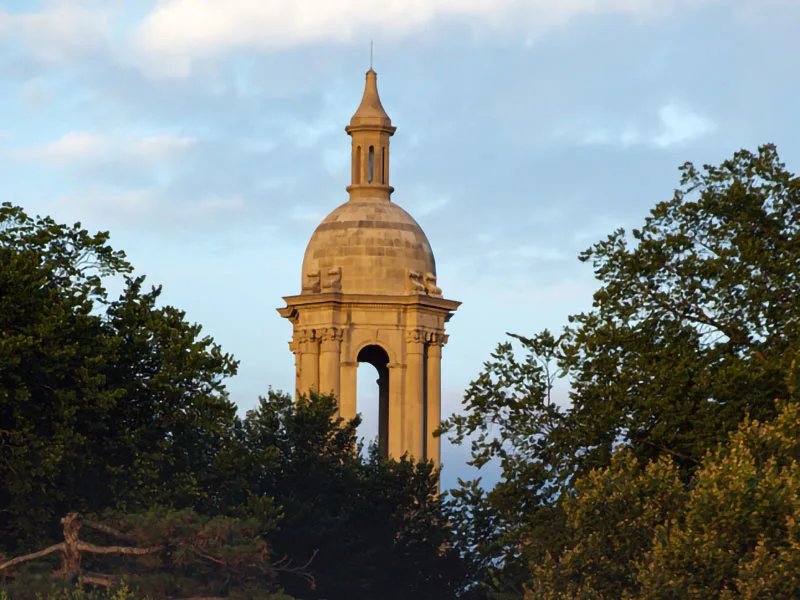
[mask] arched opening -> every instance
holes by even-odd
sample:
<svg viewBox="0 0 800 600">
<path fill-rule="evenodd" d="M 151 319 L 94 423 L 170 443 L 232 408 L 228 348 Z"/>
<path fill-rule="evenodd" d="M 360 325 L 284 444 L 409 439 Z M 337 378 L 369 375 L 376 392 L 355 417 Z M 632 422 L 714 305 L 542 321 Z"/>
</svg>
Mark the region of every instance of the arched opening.
<svg viewBox="0 0 800 600">
<path fill-rule="evenodd" d="M 377 420 L 377 433 L 378 447 L 380 456 L 386 458 L 388 454 L 389 394 L 389 384 L 388 355 L 384 349 L 376 345 L 369 345 L 361 349 L 357 357 L 358 363 L 367 363 L 373 366 L 377 373 L 377 388 L 365 378 L 374 376 L 371 371 L 358 368 L 358 387 L 357 400 L 358 412 L 362 414 L 363 422 L 359 432 L 368 442 L 374 439 L 376 433 L 374 424 Z"/>
<path fill-rule="evenodd" d="M 386 148 L 382 146 L 381 153 L 381 183 L 385 185 L 387 183 L 386 178 Z"/>
<path fill-rule="evenodd" d="M 357 146 L 356 150 L 356 154 L 353 166 L 353 180 L 355 184 L 361 184 L 361 159 L 362 155 L 361 146 Z"/>
<path fill-rule="evenodd" d="M 374 146 L 369 146 L 368 165 L 368 182 L 372 183 L 374 179 L 374 166 L 375 159 L 374 154 Z"/>
</svg>

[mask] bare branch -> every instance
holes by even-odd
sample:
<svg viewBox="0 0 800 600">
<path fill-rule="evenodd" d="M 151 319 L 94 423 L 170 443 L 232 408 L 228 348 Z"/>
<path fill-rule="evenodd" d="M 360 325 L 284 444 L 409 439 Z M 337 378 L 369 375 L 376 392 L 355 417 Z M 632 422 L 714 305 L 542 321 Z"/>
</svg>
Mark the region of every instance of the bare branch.
<svg viewBox="0 0 800 600">
<path fill-rule="evenodd" d="M 66 547 L 63 542 L 39 551 L 15 558 L 0 565 L 0 572 L 15 565 L 32 560 L 43 557 L 57 551 L 64 551 Z"/>
<path fill-rule="evenodd" d="M 165 546 L 137 547 L 113 546 L 103 547 L 81 541 L 79 541 L 74 545 L 78 550 L 88 552 L 95 554 L 113 554 L 142 555 L 149 554 L 163 550 Z"/>
<path fill-rule="evenodd" d="M 115 576 L 93 573 L 89 573 L 81 575 L 82 583 L 106 587 L 109 587 L 119 579 Z"/>
</svg>

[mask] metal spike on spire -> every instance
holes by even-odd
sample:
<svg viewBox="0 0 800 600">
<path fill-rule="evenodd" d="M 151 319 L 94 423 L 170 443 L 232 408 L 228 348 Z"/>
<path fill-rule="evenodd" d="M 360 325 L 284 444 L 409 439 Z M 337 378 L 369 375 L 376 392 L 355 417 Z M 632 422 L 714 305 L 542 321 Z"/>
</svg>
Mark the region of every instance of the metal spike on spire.
<svg viewBox="0 0 800 600">
<path fill-rule="evenodd" d="M 374 69 L 373 68 L 373 48 L 374 42 L 372 39 L 370 42 L 370 70 Z"/>
</svg>

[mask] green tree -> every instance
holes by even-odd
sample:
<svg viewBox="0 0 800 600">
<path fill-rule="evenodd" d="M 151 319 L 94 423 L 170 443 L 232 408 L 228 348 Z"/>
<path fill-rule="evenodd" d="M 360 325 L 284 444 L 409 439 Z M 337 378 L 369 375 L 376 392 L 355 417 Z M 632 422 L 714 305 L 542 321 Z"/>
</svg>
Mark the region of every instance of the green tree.
<svg viewBox="0 0 800 600">
<path fill-rule="evenodd" d="M 563 547 L 552 548 L 529 566 L 526 598 L 541 600 L 592 599 L 616 599 L 629 598 L 637 573 L 637 560 L 651 548 L 656 530 L 678 514 L 685 502 L 686 490 L 673 461 L 667 457 L 651 462 L 644 467 L 629 450 L 623 448 L 613 455 L 609 467 L 595 470 L 576 481 L 574 487 L 561 503 L 564 514 Z"/>
<path fill-rule="evenodd" d="M 208 337 L 200 337 L 200 327 L 186 322 L 182 311 L 158 305 L 160 287 L 142 292 L 143 278 L 130 276 L 132 269 L 122 253 L 109 247 L 107 233 L 90 234 L 79 225 L 64 226 L 49 218 L 30 218 L 19 206 L 0 205 L 0 481 L 0 546 L 10 553 L 53 540 L 58 532 L 45 526 L 72 509 L 86 513 L 112 508 L 133 511 L 158 503 L 201 506 L 209 494 L 206 484 L 217 449 L 235 424 L 235 407 L 228 399 L 222 381 L 236 371 L 236 363 Z M 105 285 L 112 280 L 123 284 L 123 291 L 117 300 L 110 299 Z"/>
<path fill-rule="evenodd" d="M 704 458 L 688 483 L 681 482 L 677 462 L 667 455 L 643 467 L 627 448 L 616 452 L 608 468 L 594 470 L 576 483 L 574 491 L 563 502 L 567 526 L 566 545 L 532 566 L 525 598 L 532 600 L 603 599 L 651 600 L 687 599 L 752 600 L 760 598 L 795 598 L 800 596 L 800 406 L 795 401 L 777 403 L 781 410 L 774 420 L 764 423 L 746 418 L 730 439 Z"/>
<path fill-rule="evenodd" d="M 57 541 L 60 532 L 47 526 L 68 512 L 95 515 L 111 510 L 129 521 L 160 506 L 193 514 L 204 523 L 258 523 L 248 531 L 254 545 L 263 540 L 279 564 L 305 564 L 316 583 L 315 588 L 286 568 L 274 568 L 280 584 L 302 598 L 453 598 L 460 581 L 460 561 L 450 547 L 451 533 L 438 492 L 438 475 L 429 463 L 381 460 L 375 448 L 364 458 L 356 441 L 356 424 L 337 420 L 335 399 L 316 395 L 295 404 L 288 395 L 271 392 L 243 419 L 238 418 L 222 384 L 235 373 L 236 363 L 174 307 L 159 306 L 160 289 L 145 290 L 142 277 L 133 277 L 123 254 L 110 248 L 107 233 L 90 235 L 77 224 L 69 228 L 46 218 L 31 218 L 19 208 L 4 204 L 0 213 L 0 491 L 0 547 L 9 557 Z M 182 575 L 177 563 L 164 563 L 153 573 L 154 583 L 174 581 Z M 249 543 L 244 534 L 217 547 L 219 555 L 234 556 Z M 112 280 L 124 287 L 118 298 L 110 298 L 105 286 Z M 172 517 L 164 519 L 163 528 L 174 525 Z"/>
<path fill-rule="evenodd" d="M 106 515 L 102 522 L 86 519 L 77 513 L 70 513 L 60 520 L 63 526 L 63 541 L 37 552 L 0 562 L 3 579 L 0 583 L 0 591 L 15 599 L 24 600 L 73 592 L 76 598 L 118 596 L 124 591 L 153 600 L 170 600 L 178 598 L 210 598 L 290 600 L 288 596 L 279 593 L 275 581 L 278 571 L 311 581 L 311 577 L 301 569 L 285 560 L 274 561 L 268 543 L 258 532 L 274 529 L 274 521 L 255 518 L 204 517 L 188 509 L 179 510 L 158 508 L 136 515 Z M 53 572 L 51 563 L 54 557 L 60 557 L 59 568 Z"/>
<path fill-rule="evenodd" d="M 248 482 L 248 494 L 274 499 L 284 514 L 278 531 L 268 537 L 277 556 L 289 556 L 300 562 L 313 557 L 307 569 L 316 579 L 315 591 L 296 578 L 280 576 L 281 584 L 292 596 L 335 600 L 428 598 L 443 599 L 454 597 L 461 580 L 460 562 L 450 547 L 450 526 L 443 517 L 437 475 L 431 463 L 411 461 L 404 457 L 397 461 L 380 459 L 375 446 L 364 456 L 357 443 L 356 428 L 360 419 L 345 423 L 336 417 L 336 399 L 314 394 L 295 403 L 289 395 L 272 392 L 243 420 L 243 446 L 261 457 L 270 452 L 270 460 L 247 460 L 254 470 L 241 480 Z"/>
<path fill-rule="evenodd" d="M 501 484 L 479 498 L 465 488 L 455 505 L 462 512 L 494 512 L 498 531 L 489 544 L 475 544 L 468 532 L 461 543 L 483 553 L 481 578 L 489 580 L 499 564 L 516 583 L 522 567 L 565 545 L 561 498 L 568 496 L 576 480 L 595 469 L 609 466 L 614 447 L 623 443 L 642 465 L 663 456 L 672 457 L 682 480 L 687 482 L 707 451 L 728 438 L 746 416 L 768 422 L 775 414 L 774 398 L 787 398 L 786 375 L 800 338 L 800 178 L 785 169 L 773 145 L 764 145 L 755 154 L 742 149 L 719 166 L 684 164 L 680 184 L 672 199 L 656 205 L 642 227 L 628 234 L 620 229 L 579 256 L 592 264 L 600 284 L 591 311 L 572 316 L 569 325 L 557 339 L 546 331 L 532 338 L 516 337 L 524 352 L 522 359 L 510 344 L 502 344 L 465 394 L 465 412 L 442 426 L 457 442 L 472 437 L 475 465 L 495 460 L 502 466 Z M 550 395 L 554 376 L 569 380 L 571 406 L 554 408 Z M 484 507 L 466 506 L 480 500 Z"/>
</svg>

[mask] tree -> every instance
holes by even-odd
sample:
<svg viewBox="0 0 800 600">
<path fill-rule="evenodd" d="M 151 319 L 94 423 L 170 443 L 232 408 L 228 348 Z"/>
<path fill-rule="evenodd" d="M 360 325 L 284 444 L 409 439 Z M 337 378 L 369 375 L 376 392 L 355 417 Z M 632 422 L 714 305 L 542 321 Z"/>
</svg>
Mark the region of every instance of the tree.
<svg viewBox="0 0 800 600">
<path fill-rule="evenodd" d="M 80 590 L 90 587 L 113 591 L 123 585 L 137 595 L 156 600 L 179 598 L 247 598 L 270 600 L 291 600 L 288 596 L 278 594 L 274 582 L 277 572 L 286 572 L 314 582 L 302 567 L 291 566 L 287 560 L 272 562 L 268 544 L 256 531 L 270 525 L 255 519 L 238 519 L 226 517 L 202 517 L 190 510 L 157 509 L 144 514 L 121 516 L 102 523 L 87 519 L 76 513 L 70 513 L 61 519 L 64 541 L 44 549 L 6 561 L 0 560 L 0 571 L 6 579 L 11 572 L 11 583 L 0 584 L 14 598 L 38 598 L 44 593 L 76 587 Z M 47 578 L 40 578 L 30 565 L 56 553 L 60 554 L 60 567 Z M 16 571 L 29 566 L 27 573 Z"/>
<path fill-rule="evenodd" d="M 241 532 L 232 539 L 221 537 L 211 557 L 227 560 L 251 544 L 263 543 L 279 563 L 306 564 L 317 586 L 272 563 L 280 585 L 302 598 L 453 598 L 461 578 L 460 562 L 450 547 L 451 529 L 444 516 L 433 464 L 381 459 L 375 449 L 362 458 L 356 437 L 357 420 L 347 424 L 336 418 L 336 400 L 318 394 L 295 403 L 289 396 L 271 391 L 244 419 L 239 418 L 224 389 L 224 379 L 234 374 L 237 364 L 179 310 L 159 304 L 160 287 L 145 291 L 143 277 L 133 277 L 123 254 L 108 246 L 108 233 L 90 235 L 77 224 L 69 228 L 46 218 L 31 218 L 18 208 L 5 204 L 0 211 L 0 496 L 0 549 L 11 557 L 58 542 L 57 516 L 77 512 L 97 522 L 110 510 L 129 525 L 144 515 L 160 515 L 164 522 L 149 519 L 150 530 L 185 531 L 189 524 L 175 525 L 174 515 L 191 514 L 204 540 L 221 522 Z M 166 562 L 152 573 L 155 586 L 187 576 L 180 563 Z M 119 298 L 111 299 L 105 288 L 110 279 L 124 284 Z"/>
<path fill-rule="evenodd" d="M 559 552 L 532 566 L 525 598 L 532 600 L 555 600 L 599 598 L 637 600 L 699 599 L 752 600 L 759 598 L 792 598 L 800 596 L 800 404 L 783 401 L 776 404 L 782 410 L 772 422 L 764 423 L 746 418 L 728 442 L 706 456 L 687 485 L 679 479 L 677 463 L 667 455 L 642 467 L 627 448 L 616 452 L 608 468 L 595 470 L 577 482 L 574 491 L 563 503 L 568 531 L 567 542 Z"/>
<path fill-rule="evenodd" d="M 717 167 L 684 164 L 680 185 L 671 200 L 657 204 L 641 229 L 634 230 L 629 238 L 621 228 L 580 255 L 581 261 L 590 262 L 600 283 L 591 311 L 570 317 L 568 326 L 558 338 L 546 332 L 530 338 L 515 336 L 526 355 L 520 360 L 511 345 L 502 343 L 465 395 L 465 411 L 441 427 L 458 441 L 474 435 L 473 459 L 478 466 L 497 459 L 503 472 L 500 484 L 481 498 L 484 508 L 467 507 L 477 496 L 465 492 L 455 500 L 457 509 L 496 513 L 498 534 L 489 546 L 475 546 L 485 554 L 482 570 L 487 574 L 501 563 L 516 583 L 521 569 L 531 561 L 544 560 L 548 550 L 564 547 L 563 498 L 577 479 L 610 464 L 614 447 L 622 443 L 642 466 L 667 455 L 673 460 L 682 481 L 688 481 L 707 452 L 735 431 L 746 415 L 767 422 L 776 415 L 774 398 L 787 398 L 786 375 L 800 338 L 800 179 L 785 169 L 773 145 L 764 145 L 754 154 L 743 149 Z M 554 407 L 550 395 L 554 377 L 564 376 L 570 383 L 571 407 Z"/>
<path fill-rule="evenodd" d="M 160 287 L 143 292 L 143 277 L 130 277 L 132 269 L 122 253 L 108 246 L 108 233 L 90 234 L 79 225 L 63 226 L 48 218 L 31 218 L 21 208 L 6 203 L 0 206 L 0 449 L 0 544 L 8 553 L 54 540 L 58 530 L 41 525 L 54 522 L 54 516 L 73 510 L 89 514 L 111 508 L 133 511 L 158 503 L 202 504 L 209 491 L 205 485 L 217 449 L 235 423 L 235 407 L 228 399 L 222 381 L 236 371 L 236 363 L 208 337 L 200 337 L 200 327 L 187 323 L 181 310 L 158 306 Z M 112 278 L 125 286 L 118 300 L 110 300 L 105 286 Z"/>
<path fill-rule="evenodd" d="M 415 462 L 402 456 L 399 460 L 383 460 L 374 446 L 364 458 L 356 439 L 357 419 L 346 423 L 337 417 L 336 398 L 314 394 L 295 403 L 289 395 L 272 392 L 243 420 L 242 445 L 259 457 L 269 451 L 271 460 L 245 459 L 254 470 L 241 480 L 247 482 L 249 495 L 272 498 L 282 509 L 280 529 L 268 537 L 277 556 L 289 556 L 300 562 L 314 555 L 307 571 L 315 577 L 316 589 L 311 590 L 297 578 L 280 577 L 281 586 L 297 597 L 351 600 L 378 598 L 394 599 L 417 598 L 445 599 L 454 597 L 461 580 L 460 562 L 450 547 L 450 528 L 442 513 L 437 474 L 429 462 Z"/>
</svg>

